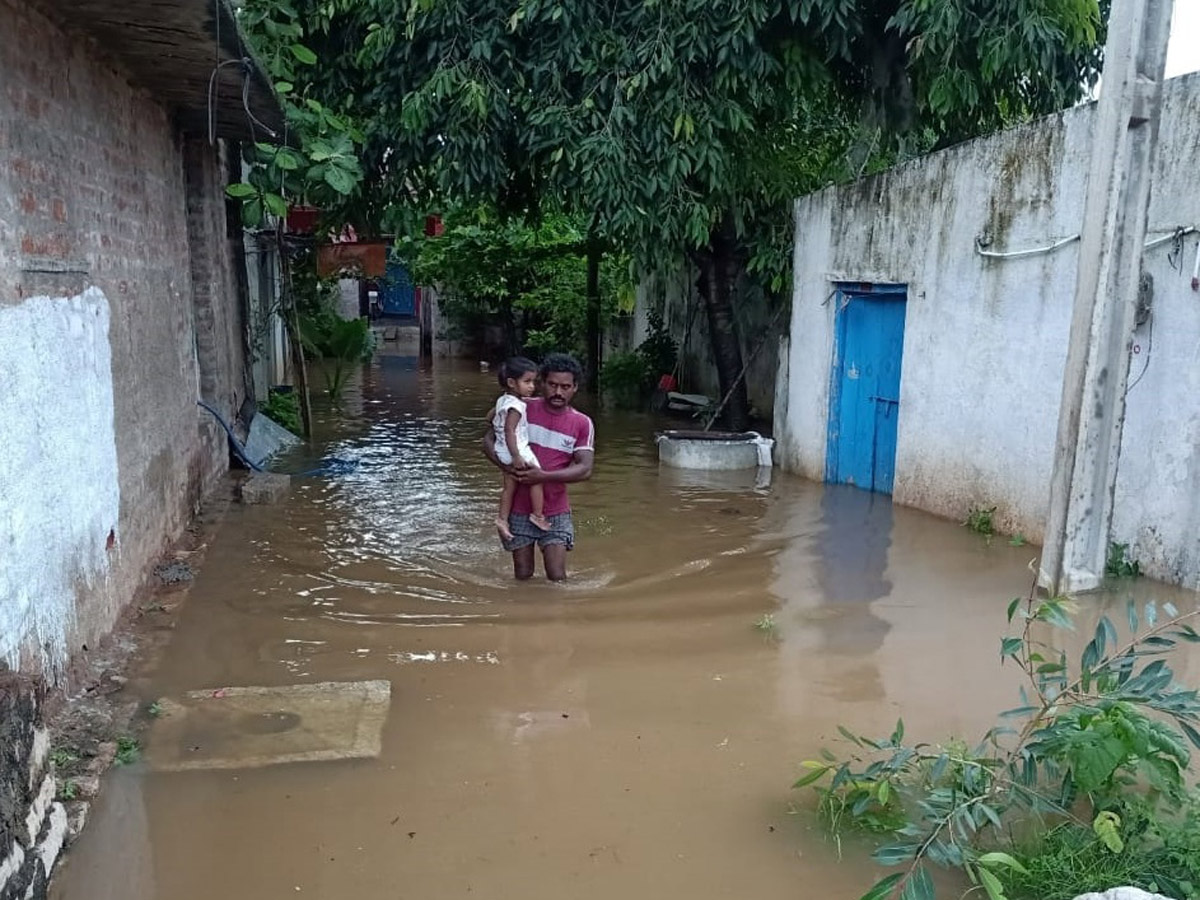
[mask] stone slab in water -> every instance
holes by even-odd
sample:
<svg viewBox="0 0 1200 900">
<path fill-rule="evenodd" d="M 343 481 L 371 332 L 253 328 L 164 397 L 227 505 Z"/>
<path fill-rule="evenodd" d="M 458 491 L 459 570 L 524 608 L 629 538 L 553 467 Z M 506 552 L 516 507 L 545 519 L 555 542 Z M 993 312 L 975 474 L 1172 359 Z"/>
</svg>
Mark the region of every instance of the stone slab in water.
<svg viewBox="0 0 1200 900">
<path fill-rule="evenodd" d="M 275 422 L 264 414 L 258 413 L 252 420 L 245 447 L 246 456 L 258 465 L 262 465 L 281 450 L 300 444 L 300 439 L 295 435 Z"/>
<path fill-rule="evenodd" d="M 382 745 L 382 731 L 390 706 L 390 682 L 383 680 L 350 682 L 335 682 L 267 687 L 252 686 L 192 691 L 179 697 L 159 700 L 161 715 L 150 728 L 146 757 L 152 768 L 166 771 L 253 768 L 286 763 L 327 761 L 378 756 Z"/>
<path fill-rule="evenodd" d="M 1102 893 L 1089 893 L 1079 896 L 1075 900 L 1172 900 L 1159 894 L 1152 894 L 1134 887 L 1117 887 Z"/>
<path fill-rule="evenodd" d="M 255 472 L 240 486 L 240 496 L 243 503 L 250 504 L 268 504 L 277 502 L 285 496 L 290 485 L 290 476 L 283 474 L 264 472 Z"/>
</svg>

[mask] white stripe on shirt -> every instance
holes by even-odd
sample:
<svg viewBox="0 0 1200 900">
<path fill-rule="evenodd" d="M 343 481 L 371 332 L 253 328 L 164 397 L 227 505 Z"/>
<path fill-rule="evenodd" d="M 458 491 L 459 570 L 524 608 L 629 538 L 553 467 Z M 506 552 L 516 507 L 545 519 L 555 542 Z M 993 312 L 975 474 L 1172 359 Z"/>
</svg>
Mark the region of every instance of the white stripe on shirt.
<svg viewBox="0 0 1200 900">
<path fill-rule="evenodd" d="M 549 449 L 565 453 L 569 455 L 574 453 L 576 449 L 576 442 L 573 436 L 556 431 L 534 423 L 530 422 L 528 426 L 530 443 Z"/>
</svg>

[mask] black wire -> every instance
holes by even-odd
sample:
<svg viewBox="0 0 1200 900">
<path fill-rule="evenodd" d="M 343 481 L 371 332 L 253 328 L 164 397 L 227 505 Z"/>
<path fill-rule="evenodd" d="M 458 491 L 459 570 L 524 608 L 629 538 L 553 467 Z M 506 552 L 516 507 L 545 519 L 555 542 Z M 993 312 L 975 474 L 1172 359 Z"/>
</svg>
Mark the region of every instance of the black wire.
<svg viewBox="0 0 1200 900">
<path fill-rule="evenodd" d="M 1150 355 L 1152 351 L 1153 343 L 1154 321 L 1153 313 L 1151 313 L 1149 323 L 1148 337 L 1145 362 L 1142 370 L 1134 381 L 1128 384 L 1126 390 L 1126 396 L 1140 382 L 1147 372 L 1150 362 Z"/>
<path fill-rule="evenodd" d="M 1182 273 L 1182 257 L 1184 246 L 1184 228 L 1177 228 L 1172 243 L 1172 248 L 1167 255 L 1167 260 L 1170 267 Z"/>
</svg>

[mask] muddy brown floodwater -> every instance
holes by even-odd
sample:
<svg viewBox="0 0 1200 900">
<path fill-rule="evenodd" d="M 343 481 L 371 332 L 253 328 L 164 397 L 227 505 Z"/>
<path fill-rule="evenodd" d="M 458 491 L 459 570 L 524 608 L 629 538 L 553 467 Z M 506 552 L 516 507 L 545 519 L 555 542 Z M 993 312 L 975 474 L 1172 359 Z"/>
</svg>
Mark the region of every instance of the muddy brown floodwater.
<svg viewBox="0 0 1200 900">
<path fill-rule="evenodd" d="M 838 722 L 871 733 L 888 731 L 901 714 L 911 735 L 976 734 L 1014 700 L 1013 675 L 997 666 L 1007 600 L 1027 591 L 1034 549 L 985 540 L 952 523 L 893 506 L 884 498 L 776 475 L 757 488 L 752 473 L 720 480 L 658 470 L 652 421 L 641 416 L 599 415 L 596 477 L 571 491 L 580 535 L 567 585 L 515 584 L 491 531 L 497 477 L 477 451 L 482 417 L 493 397 L 493 376 L 445 365 L 421 370 L 412 357 L 381 355 L 349 391 L 343 412 L 325 413 L 322 450 L 360 462 L 353 474 L 296 483 L 285 505 L 233 508 L 210 547 L 190 599 L 160 666 L 135 686 L 169 712 L 149 732 L 146 762 L 115 771 L 53 889 L 56 900 L 265 900 L 309 896 L 326 900 L 611 900 L 611 898 L 856 898 L 880 873 L 857 852 L 840 861 L 811 814 L 811 796 L 789 790 L 800 761 L 835 741 Z M 239 747 L 268 748 L 279 735 L 337 746 L 344 733 L 369 726 L 337 715 L 322 717 L 318 703 L 308 732 L 302 715 L 284 708 L 205 718 L 194 710 L 231 702 L 237 687 L 382 680 L 391 684 L 378 757 L 240 766 Z M 204 690 L 212 699 L 193 703 L 187 728 L 170 719 L 183 714 L 169 699 Z M 219 759 L 230 767 L 175 771 L 155 760 Z M 755 627 L 766 615 L 774 620 L 774 635 Z"/>
</svg>

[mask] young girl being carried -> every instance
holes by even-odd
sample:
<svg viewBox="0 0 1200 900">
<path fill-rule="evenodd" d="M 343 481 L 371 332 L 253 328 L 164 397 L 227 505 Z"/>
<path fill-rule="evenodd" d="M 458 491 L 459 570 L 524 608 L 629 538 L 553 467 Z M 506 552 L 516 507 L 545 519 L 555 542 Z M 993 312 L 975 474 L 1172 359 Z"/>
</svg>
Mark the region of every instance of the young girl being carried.
<svg viewBox="0 0 1200 900">
<path fill-rule="evenodd" d="M 492 413 L 492 425 L 496 436 L 495 450 L 499 461 L 517 471 L 540 467 L 529 443 L 529 432 L 525 401 L 534 394 L 536 388 L 537 366 L 531 361 L 522 357 L 514 357 L 503 364 L 498 373 L 498 380 L 504 392 L 497 401 Z M 509 541 L 513 537 L 509 527 L 509 517 L 518 483 L 513 475 L 506 473 L 496 525 L 499 534 Z M 544 531 L 550 527 L 544 515 L 544 492 L 541 484 L 530 484 L 529 488 L 532 511 L 529 520 L 536 527 Z"/>
</svg>

